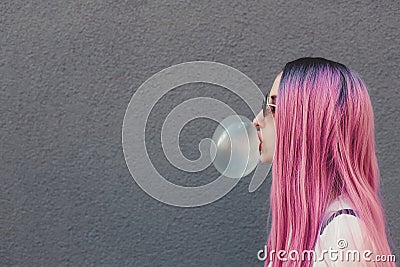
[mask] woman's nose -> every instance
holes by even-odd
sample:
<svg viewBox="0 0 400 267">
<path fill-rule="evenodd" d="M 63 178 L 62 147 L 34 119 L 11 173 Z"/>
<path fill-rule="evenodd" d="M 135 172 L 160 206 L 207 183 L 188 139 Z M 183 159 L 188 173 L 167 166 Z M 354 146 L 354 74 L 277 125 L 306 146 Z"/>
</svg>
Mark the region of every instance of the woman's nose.
<svg viewBox="0 0 400 267">
<path fill-rule="evenodd" d="M 260 111 L 253 120 L 253 125 L 258 129 L 263 127 L 264 125 L 264 120 L 263 116 L 262 111 Z"/>
</svg>

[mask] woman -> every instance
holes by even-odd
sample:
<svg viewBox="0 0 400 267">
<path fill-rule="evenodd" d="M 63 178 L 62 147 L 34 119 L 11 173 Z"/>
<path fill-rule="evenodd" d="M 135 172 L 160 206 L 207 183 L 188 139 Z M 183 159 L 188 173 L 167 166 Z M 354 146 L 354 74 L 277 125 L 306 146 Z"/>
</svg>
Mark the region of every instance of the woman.
<svg viewBox="0 0 400 267">
<path fill-rule="evenodd" d="M 261 155 L 259 159 L 263 162 L 273 162 L 273 169 L 270 203 L 272 218 L 272 224 L 268 240 L 268 255 L 264 266 L 395 266 L 395 262 L 371 262 L 379 255 L 391 255 L 386 233 L 385 219 L 379 191 L 380 175 L 375 153 L 373 111 L 366 86 L 356 72 L 339 63 L 321 58 L 301 58 L 287 64 L 277 76 L 260 113 L 256 117 L 253 122 L 259 130 Z"/>
</svg>

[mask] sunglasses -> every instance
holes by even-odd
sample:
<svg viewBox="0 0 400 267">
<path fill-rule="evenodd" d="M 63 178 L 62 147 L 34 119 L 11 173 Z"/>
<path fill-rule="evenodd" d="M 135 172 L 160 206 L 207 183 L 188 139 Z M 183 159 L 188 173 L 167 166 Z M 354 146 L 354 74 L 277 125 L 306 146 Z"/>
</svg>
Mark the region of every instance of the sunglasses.
<svg viewBox="0 0 400 267">
<path fill-rule="evenodd" d="M 270 114 L 274 115 L 275 114 L 275 110 L 276 106 L 275 104 L 271 104 L 268 102 L 269 96 L 269 94 L 267 94 L 265 99 L 264 99 L 262 104 L 263 116 L 265 117 Z"/>
</svg>

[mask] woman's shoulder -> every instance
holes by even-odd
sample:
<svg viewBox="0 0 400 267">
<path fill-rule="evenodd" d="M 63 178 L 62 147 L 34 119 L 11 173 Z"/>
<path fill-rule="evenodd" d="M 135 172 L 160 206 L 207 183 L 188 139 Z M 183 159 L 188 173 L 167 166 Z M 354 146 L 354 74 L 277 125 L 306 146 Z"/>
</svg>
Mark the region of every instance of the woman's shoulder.
<svg viewBox="0 0 400 267">
<path fill-rule="evenodd" d="M 313 267 L 322 266 L 326 267 L 327 266 L 368 266 L 366 262 L 363 262 L 360 257 L 360 261 L 355 262 L 354 260 L 338 257 L 341 255 L 349 255 L 352 257 L 357 257 L 354 253 L 360 253 L 360 255 L 367 250 L 366 241 L 366 237 L 365 237 L 361 227 L 361 219 L 355 216 L 347 214 L 340 214 L 333 219 L 326 227 L 324 232 L 320 235 L 316 243 L 315 250 L 317 261 L 313 263 Z"/>
<path fill-rule="evenodd" d="M 341 195 L 333 200 L 327 208 L 324 215 L 321 227 L 325 227 L 324 231 L 331 232 L 335 230 L 334 232 L 338 232 L 340 231 L 345 232 L 349 230 L 353 232 L 361 228 L 361 220 L 349 199 L 345 195 Z"/>
<path fill-rule="evenodd" d="M 343 249 L 356 249 L 362 246 L 364 238 L 362 228 L 362 222 L 356 211 L 349 200 L 343 196 L 339 196 L 330 204 L 326 210 L 320 232 L 318 245 L 322 248 Z"/>
<path fill-rule="evenodd" d="M 354 264 L 354 262 L 347 262 L 333 261 L 325 254 L 331 251 L 336 254 L 342 252 L 351 252 L 356 250 L 360 252 L 366 249 L 365 245 L 366 238 L 364 235 L 362 228 L 362 221 L 349 200 L 342 196 L 337 198 L 330 204 L 326 210 L 324 218 L 324 222 L 329 222 L 320 226 L 325 228 L 320 232 L 315 245 L 315 251 L 318 261 L 315 262 L 313 266 L 348 266 L 345 264 Z M 364 266 L 362 262 L 358 262 L 360 266 Z"/>
<path fill-rule="evenodd" d="M 336 226 L 343 228 L 347 225 L 347 228 L 359 227 L 359 218 L 353 206 L 347 197 L 340 195 L 332 201 L 325 211 L 320 228 L 320 234 L 324 233 L 326 228 L 332 230 Z"/>
<path fill-rule="evenodd" d="M 363 230 L 362 232 L 361 219 L 354 215 L 347 213 L 340 213 L 333 218 L 328 222 L 321 233 L 320 231 L 320 236 L 321 240 L 325 241 L 329 241 L 329 243 L 335 242 L 339 242 L 339 240 L 343 240 L 353 243 L 361 242 L 363 237 L 362 236 Z M 336 245 L 336 243 L 332 243 Z"/>
</svg>

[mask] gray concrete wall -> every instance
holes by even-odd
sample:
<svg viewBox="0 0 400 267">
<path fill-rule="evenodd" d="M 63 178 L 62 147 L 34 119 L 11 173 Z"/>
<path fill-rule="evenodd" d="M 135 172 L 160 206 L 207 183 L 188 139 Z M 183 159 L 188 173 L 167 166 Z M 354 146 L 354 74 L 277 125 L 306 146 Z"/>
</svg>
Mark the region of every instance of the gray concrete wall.
<svg viewBox="0 0 400 267">
<path fill-rule="evenodd" d="M 85 1 L 13 1 L 0 2 L 0 104 L 1 124 L 0 247 L 0 266 L 262 266 L 255 253 L 262 248 L 267 236 L 267 218 L 270 178 L 254 193 L 248 193 L 249 179 L 243 179 L 226 197 L 206 206 L 187 209 L 166 205 L 148 196 L 133 180 L 125 163 L 121 141 L 121 131 L 125 110 L 135 90 L 151 75 L 174 64 L 196 60 L 216 61 L 229 65 L 245 73 L 264 90 L 271 87 L 274 77 L 286 62 L 304 56 L 320 56 L 340 62 L 358 71 L 368 86 L 375 113 L 377 153 L 382 175 L 382 192 L 394 253 L 399 255 L 400 235 L 398 199 L 400 187 L 398 156 L 400 152 L 399 113 L 400 64 L 399 49 L 400 5 L 398 1 L 152 1 L 89 0 Z M 206 96 L 221 99 L 243 115 L 251 115 L 236 96 L 210 85 L 193 86 L 187 85 L 178 88 L 163 98 L 149 120 L 150 157 L 158 163 L 157 168 L 172 180 L 177 179 L 184 184 L 207 183 L 219 176 L 212 167 L 198 174 L 189 174 L 173 168 L 164 158 L 158 138 L 163 114 L 184 100 L 196 96 Z M 187 125 L 181 136 L 183 153 L 189 158 L 198 158 L 197 144 L 200 139 L 212 135 L 215 124 L 204 120 L 196 120 Z"/>
</svg>

